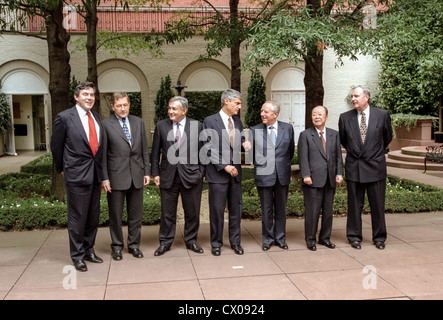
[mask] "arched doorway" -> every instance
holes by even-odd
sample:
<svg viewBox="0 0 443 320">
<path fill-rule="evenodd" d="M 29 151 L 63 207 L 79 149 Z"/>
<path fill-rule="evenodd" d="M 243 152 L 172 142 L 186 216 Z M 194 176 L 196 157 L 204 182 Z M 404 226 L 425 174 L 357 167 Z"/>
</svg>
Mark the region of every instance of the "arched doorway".
<svg viewBox="0 0 443 320">
<path fill-rule="evenodd" d="M 279 118 L 279 120 L 292 124 L 294 128 L 295 138 L 295 142 L 297 143 L 299 135 L 305 128 L 305 98 L 304 73 L 302 69 L 295 67 L 287 67 L 276 72 L 271 82 L 271 99 L 281 102 L 281 108 Z"/>
<path fill-rule="evenodd" d="M 40 74 L 32 70 L 25 68 L 18 68 L 10 70 L 1 78 L 2 92 L 5 93 L 10 106 L 12 122 L 12 127 L 9 134 L 5 135 L 6 141 L 6 154 L 11 155 L 17 155 L 17 150 L 49 150 L 49 131 L 51 115 L 49 93 L 47 85 Z"/>
</svg>

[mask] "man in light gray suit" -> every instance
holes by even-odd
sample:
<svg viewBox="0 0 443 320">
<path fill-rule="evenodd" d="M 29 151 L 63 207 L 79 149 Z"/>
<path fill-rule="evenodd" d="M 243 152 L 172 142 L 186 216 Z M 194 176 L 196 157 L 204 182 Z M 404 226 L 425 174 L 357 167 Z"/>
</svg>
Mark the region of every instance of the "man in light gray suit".
<svg viewBox="0 0 443 320">
<path fill-rule="evenodd" d="M 262 123 L 251 128 L 251 132 L 254 146 L 254 165 L 255 181 L 258 191 L 260 199 L 262 212 L 262 249 L 267 252 L 274 243 L 284 250 L 288 249 L 286 242 L 285 230 L 286 224 L 286 206 L 291 174 L 291 161 L 294 154 L 294 131 L 292 125 L 277 120 L 280 109 L 280 104 L 276 101 L 266 101 L 261 108 L 261 113 Z"/>
<path fill-rule="evenodd" d="M 144 123 L 141 118 L 130 115 L 130 102 L 127 93 L 113 93 L 111 106 L 115 114 L 102 121 L 104 131 L 103 178 L 102 187 L 107 193 L 110 224 L 112 258 L 117 261 L 122 259 L 122 250 L 124 246 L 122 230 L 122 218 L 124 202 L 126 201 L 128 220 L 128 235 L 127 244 L 129 252 L 136 258 L 142 258 L 143 255 L 139 248 L 141 235 L 141 228 L 143 212 L 143 186 L 150 183 L 150 172 L 149 153 Z"/>
<path fill-rule="evenodd" d="M 320 212 L 322 215 L 321 229 L 319 237 L 319 243 L 332 249 L 336 247 L 330 240 L 332 230 L 333 210 L 333 200 L 335 192 L 336 184 L 343 182 L 343 162 L 338 131 L 325 127 L 328 114 L 327 109 L 323 106 L 317 106 L 312 111 L 312 121 L 315 126 L 307 129 L 300 134 L 298 144 L 298 158 L 301 174 L 303 181 L 303 187 L 305 210 L 305 238 L 308 250 L 316 251 L 316 236 Z"/>
</svg>

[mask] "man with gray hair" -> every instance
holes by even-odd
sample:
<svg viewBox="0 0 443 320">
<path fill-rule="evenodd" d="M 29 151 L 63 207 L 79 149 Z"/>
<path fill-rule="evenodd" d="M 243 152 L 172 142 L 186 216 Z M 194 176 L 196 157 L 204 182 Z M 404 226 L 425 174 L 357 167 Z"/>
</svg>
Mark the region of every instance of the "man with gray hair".
<svg viewBox="0 0 443 320">
<path fill-rule="evenodd" d="M 286 206 L 291 174 L 291 161 L 294 154 L 294 133 L 293 126 L 285 122 L 277 121 L 280 109 L 280 103 L 276 101 L 266 101 L 262 106 L 260 114 L 261 115 L 262 123 L 250 128 L 254 147 L 253 151 L 255 181 L 260 199 L 262 214 L 262 249 L 267 252 L 274 243 L 284 250 L 288 249 L 285 232 L 286 222 Z"/>
<path fill-rule="evenodd" d="M 351 101 L 354 109 L 341 114 L 339 120 L 339 132 L 341 144 L 347 151 L 345 163 L 345 175 L 347 183 L 348 199 L 347 230 L 347 238 L 353 248 L 361 249 L 362 233 L 362 221 L 361 217 L 366 191 L 371 210 L 372 238 L 374 245 L 379 249 L 384 249 L 387 236 L 385 217 L 385 195 L 387 171 L 385 154 L 392 139 L 391 117 L 387 111 L 370 106 L 370 92 L 366 87 L 358 86 L 352 90 Z"/>
<path fill-rule="evenodd" d="M 154 256 L 159 256 L 169 251 L 175 237 L 177 208 L 179 195 L 181 195 L 185 218 L 184 235 L 184 240 L 188 249 L 197 253 L 203 253 L 203 249 L 196 244 L 199 227 L 202 183 L 205 168 L 199 164 L 198 155 L 201 145 L 199 141 L 199 136 L 202 129 L 202 123 L 196 120 L 187 117 L 188 105 L 188 100 L 180 95 L 170 99 L 168 109 L 169 118 L 157 122 L 154 133 L 151 156 L 152 175 L 156 186 L 160 188 L 161 200 L 161 219 L 159 233 L 160 247 L 155 251 Z"/>
<path fill-rule="evenodd" d="M 211 160 L 206 164 L 205 178 L 209 184 L 210 230 L 212 253 L 215 257 L 220 255 L 223 242 L 224 212 L 227 202 L 229 215 L 229 240 L 232 248 L 236 254 L 242 255 L 244 251 L 241 245 L 241 231 L 242 197 L 241 182 L 242 176 L 240 152 L 242 147 L 247 151 L 250 147 L 250 142 L 246 141 L 243 132 L 243 126 L 238 116 L 241 108 L 242 100 L 241 93 L 232 89 L 228 89 L 222 93 L 221 99 L 222 106 L 220 111 L 213 115 L 209 116 L 205 119 L 203 124 L 206 137 L 205 151 L 209 152 L 205 155 Z"/>
</svg>

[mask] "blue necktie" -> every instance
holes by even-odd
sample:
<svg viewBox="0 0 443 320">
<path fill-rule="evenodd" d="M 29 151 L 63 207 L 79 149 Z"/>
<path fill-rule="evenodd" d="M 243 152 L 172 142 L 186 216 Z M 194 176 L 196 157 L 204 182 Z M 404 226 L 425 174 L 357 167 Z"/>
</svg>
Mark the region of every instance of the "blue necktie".
<svg viewBox="0 0 443 320">
<path fill-rule="evenodd" d="M 122 118 L 123 127 L 122 125 L 122 127 L 125 134 L 127 138 L 127 139 L 131 145 L 131 135 L 128 128 L 126 124 L 126 118 Z"/>
<path fill-rule="evenodd" d="M 275 147 L 276 145 L 276 136 L 274 130 L 273 131 L 274 127 L 273 126 L 269 126 L 270 131 L 271 129 L 270 134 L 271 142 L 272 142 Z"/>
</svg>

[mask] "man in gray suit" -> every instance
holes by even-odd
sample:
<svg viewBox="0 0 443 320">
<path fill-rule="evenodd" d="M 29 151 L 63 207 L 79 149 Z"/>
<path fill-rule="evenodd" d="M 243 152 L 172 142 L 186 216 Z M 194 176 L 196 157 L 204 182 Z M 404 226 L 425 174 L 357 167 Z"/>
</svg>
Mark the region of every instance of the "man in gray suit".
<svg viewBox="0 0 443 320">
<path fill-rule="evenodd" d="M 203 139 L 208 142 L 204 145 L 203 152 L 207 157 L 205 176 L 209 186 L 210 228 L 211 243 L 212 249 L 211 251 L 214 256 L 220 256 L 223 243 L 224 214 L 227 203 L 229 215 L 229 240 L 232 248 L 236 254 L 241 255 L 245 252 L 241 245 L 241 230 L 242 196 L 241 186 L 242 174 L 240 153 L 242 148 L 247 151 L 250 147 L 250 142 L 245 140 L 242 123 L 238 116 L 241 108 L 242 100 L 241 93 L 232 89 L 227 89 L 222 93 L 221 100 L 221 110 L 215 114 L 206 117 L 203 123 L 204 129 Z"/>
<path fill-rule="evenodd" d="M 333 249 L 335 246 L 330 240 L 332 230 L 333 210 L 333 200 L 335 192 L 336 184 L 343 182 L 343 163 L 338 131 L 325 127 L 328 114 L 328 110 L 323 106 L 317 106 L 312 111 L 312 121 L 315 126 L 307 129 L 300 134 L 298 144 L 298 159 L 301 173 L 305 208 L 305 239 L 308 249 L 312 251 L 316 251 L 316 236 L 320 212 L 322 215 L 321 229 L 319 237 L 319 243 Z"/>
<path fill-rule="evenodd" d="M 199 141 L 199 135 L 202 129 L 202 123 L 186 116 L 188 109 L 188 100 L 180 95 L 170 99 L 168 107 L 169 118 L 157 122 L 154 134 L 151 156 L 152 174 L 156 186 L 160 188 L 161 198 L 161 219 L 159 233 L 159 239 L 160 245 L 153 255 L 159 256 L 169 251 L 175 237 L 177 209 L 179 195 L 181 195 L 185 218 L 184 237 L 187 249 L 197 253 L 205 252 L 197 243 L 197 237 L 199 228 L 202 184 L 204 172 L 204 167 L 200 165 L 198 155 L 201 145 Z"/>
<path fill-rule="evenodd" d="M 370 106 L 370 91 L 366 87 L 358 86 L 353 89 L 351 101 L 354 109 L 341 114 L 339 120 L 339 130 L 341 143 L 347 152 L 345 163 L 345 167 L 348 196 L 347 232 L 348 240 L 353 248 L 361 249 L 362 233 L 362 224 L 361 215 L 364 203 L 366 190 L 371 211 L 372 239 L 377 249 L 384 249 L 387 234 L 384 209 L 387 171 L 386 166 L 386 155 L 388 146 L 392 139 L 392 130 L 390 114 L 385 110 Z"/>
<path fill-rule="evenodd" d="M 51 143 L 51 149 L 56 170 L 63 175 L 66 187 L 68 219 L 67 223 L 70 247 L 70 255 L 77 271 L 88 271 L 84 260 L 94 263 L 103 263 L 102 259 L 95 255 L 94 247 L 100 215 L 100 184 L 103 178 L 102 169 L 103 143 L 103 129 L 97 113 L 92 110 L 95 102 L 95 85 L 89 81 L 80 84 L 75 88 L 74 97 L 76 101 L 75 106 L 59 113 L 54 121 Z"/>
<path fill-rule="evenodd" d="M 141 230 L 143 211 L 143 186 L 149 184 L 150 176 L 149 153 L 144 123 L 141 118 L 130 115 L 130 101 L 127 93 L 113 93 L 111 107 L 115 114 L 102 121 L 104 132 L 104 144 L 103 167 L 104 180 L 102 186 L 107 195 L 109 211 L 112 257 L 116 262 L 122 259 L 122 250 L 124 246 L 122 228 L 122 217 L 125 198 L 128 218 L 128 235 L 127 244 L 129 252 L 136 258 L 142 258 L 143 255 L 139 248 L 141 236 Z"/>
<path fill-rule="evenodd" d="M 261 113 L 262 123 L 252 127 L 251 131 L 254 148 L 254 163 L 255 183 L 257 187 L 261 203 L 262 217 L 262 249 L 267 252 L 274 243 L 284 250 L 288 249 L 285 230 L 286 226 L 286 206 L 291 174 L 291 161 L 294 154 L 294 133 L 293 126 L 285 122 L 277 121 L 280 109 L 280 103 L 276 101 L 266 101 L 261 108 Z"/>
</svg>

